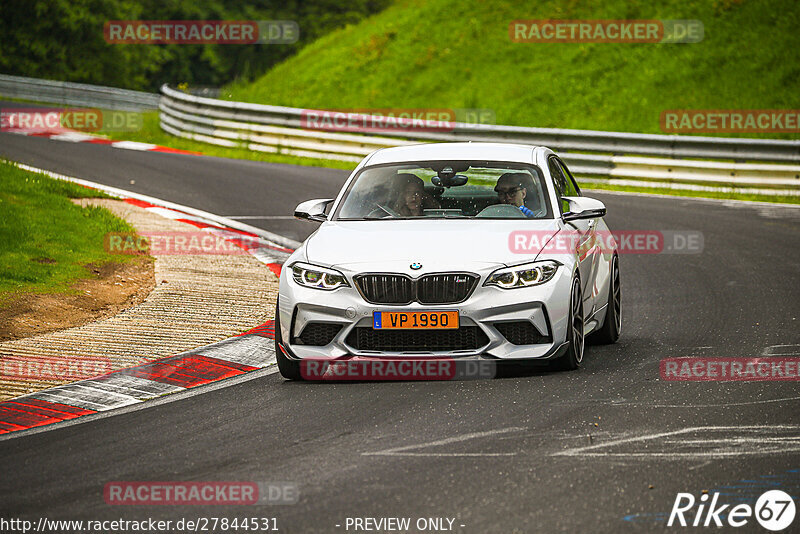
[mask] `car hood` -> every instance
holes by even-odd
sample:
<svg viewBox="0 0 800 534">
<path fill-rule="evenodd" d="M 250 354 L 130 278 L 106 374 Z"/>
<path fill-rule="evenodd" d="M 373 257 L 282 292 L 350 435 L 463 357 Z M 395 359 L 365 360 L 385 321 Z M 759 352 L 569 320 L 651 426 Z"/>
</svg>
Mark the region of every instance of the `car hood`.
<svg viewBox="0 0 800 534">
<path fill-rule="evenodd" d="M 326 222 L 307 240 L 305 253 L 309 262 L 326 266 L 337 267 L 350 271 L 375 271 L 388 270 L 422 274 L 433 271 L 454 270 L 478 270 L 533 261 L 542 249 L 529 249 L 523 254 L 512 252 L 510 245 L 510 234 L 519 231 L 532 231 L 556 234 L 562 226 L 558 219 L 530 220 L 500 220 L 486 219 L 452 220 L 394 220 Z M 422 263 L 421 268 L 409 272 L 411 263 Z"/>
</svg>

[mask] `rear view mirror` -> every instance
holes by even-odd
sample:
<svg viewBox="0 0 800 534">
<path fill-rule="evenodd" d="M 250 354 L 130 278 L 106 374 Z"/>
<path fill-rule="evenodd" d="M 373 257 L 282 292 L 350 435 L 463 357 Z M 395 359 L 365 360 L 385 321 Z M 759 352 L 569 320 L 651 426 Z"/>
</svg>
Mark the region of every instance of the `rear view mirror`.
<svg viewBox="0 0 800 534">
<path fill-rule="evenodd" d="M 466 184 L 468 180 L 467 176 L 455 174 L 444 174 L 444 175 L 440 172 L 438 176 L 432 177 L 431 182 L 435 186 L 448 188 L 455 186 L 462 186 Z"/>
<path fill-rule="evenodd" d="M 606 207 L 601 201 L 586 197 L 565 197 L 561 198 L 569 203 L 569 211 L 564 213 L 562 217 L 564 221 L 584 219 L 592 219 L 602 217 L 606 215 Z"/>
<path fill-rule="evenodd" d="M 330 203 L 333 202 L 333 199 L 316 199 L 314 200 L 309 200 L 301 203 L 295 208 L 294 215 L 295 218 L 307 220 L 315 222 L 323 222 L 327 220 L 327 216 L 325 211 Z"/>
</svg>

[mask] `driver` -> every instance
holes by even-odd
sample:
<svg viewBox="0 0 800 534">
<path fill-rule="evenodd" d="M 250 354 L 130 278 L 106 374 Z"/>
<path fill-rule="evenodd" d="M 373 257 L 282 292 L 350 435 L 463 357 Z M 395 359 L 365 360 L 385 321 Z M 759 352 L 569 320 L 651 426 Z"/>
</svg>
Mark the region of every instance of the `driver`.
<svg viewBox="0 0 800 534">
<path fill-rule="evenodd" d="M 503 174 L 498 180 L 494 189 L 497 194 L 500 203 L 512 205 L 518 207 L 526 217 L 531 218 L 535 217 L 534 212 L 523 204 L 527 194 L 527 188 L 522 184 L 529 180 L 529 175 L 525 173 L 515 172 L 509 172 Z"/>
<path fill-rule="evenodd" d="M 411 174 L 402 174 L 400 193 L 394 208 L 397 213 L 404 217 L 424 215 L 423 209 L 439 208 L 438 202 L 424 190 L 424 183 L 422 179 L 415 175 Z"/>
</svg>

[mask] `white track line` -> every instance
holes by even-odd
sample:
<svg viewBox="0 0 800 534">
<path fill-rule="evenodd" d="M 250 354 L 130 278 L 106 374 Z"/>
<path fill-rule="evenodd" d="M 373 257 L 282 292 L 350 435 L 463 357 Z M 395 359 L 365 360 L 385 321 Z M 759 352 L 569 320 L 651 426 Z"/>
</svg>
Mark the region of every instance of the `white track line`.
<svg viewBox="0 0 800 534">
<path fill-rule="evenodd" d="M 618 439 L 599 444 L 579 447 L 553 453 L 551 456 L 590 457 L 639 457 L 677 459 L 698 458 L 717 458 L 758 455 L 776 452 L 765 443 L 767 440 L 763 434 L 771 430 L 786 430 L 800 432 L 800 425 L 745 425 L 741 426 L 718 426 L 690 427 L 678 430 L 656 433 Z M 729 443 L 733 439 L 736 443 L 762 445 L 754 450 L 749 449 L 729 451 L 720 451 L 716 450 L 683 452 L 609 452 L 600 450 L 621 445 L 683 435 L 694 432 L 707 432 L 709 431 L 734 432 L 750 431 L 759 433 L 752 437 L 724 438 L 714 438 L 685 441 L 689 443 L 705 443 L 712 447 L 717 443 Z M 787 441 L 793 442 L 798 439 L 795 435 L 775 438 L 778 443 L 783 445 L 781 451 L 792 452 L 800 451 L 800 445 L 789 448 L 785 446 Z M 673 441 L 673 443 L 685 443 L 682 441 Z"/>
<path fill-rule="evenodd" d="M 519 432 L 527 429 L 518 427 L 507 428 L 489 431 L 471 433 L 430 442 L 399 447 L 373 452 L 362 453 L 363 456 L 418 456 L 441 457 L 472 457 L 513 456 L 518 453 L 460 453 L 451 452 L 443 453 L 418 453 L 406 452 L 411 450 L 451 444 L 484 437 L 513 432 Z"/>
<path fill-rule="evenodd" d="M 191 397 L 278 373 L 277 366 L 273 365 L 265 368 L 245 373 L 219 381 L 213 382 L 174 393 L 168 394 L 143 402 L 132 404 L 111 410 L 98 412 L 59 422 L 4 434 L 0 434 L 0 441 L 44 432 L 128 413 L 182 400 Z"/>
</svg>

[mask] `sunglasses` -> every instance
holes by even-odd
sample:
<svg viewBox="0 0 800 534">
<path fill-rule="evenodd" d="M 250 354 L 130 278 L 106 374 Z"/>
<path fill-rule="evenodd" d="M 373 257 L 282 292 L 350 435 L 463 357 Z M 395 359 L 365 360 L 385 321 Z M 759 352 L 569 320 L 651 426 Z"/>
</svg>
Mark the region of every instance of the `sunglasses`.
<svg viewBox="0 0 800 534">
<path fill-rule="evenodd" d="M 512 196 L 518 192 L 519 191 L 523 189 L 523 187 L 514 187 L 516 188 L 508 189 L 499 189 L 495 188 L 494 191 L 500 196 Z"/>
</svg>

